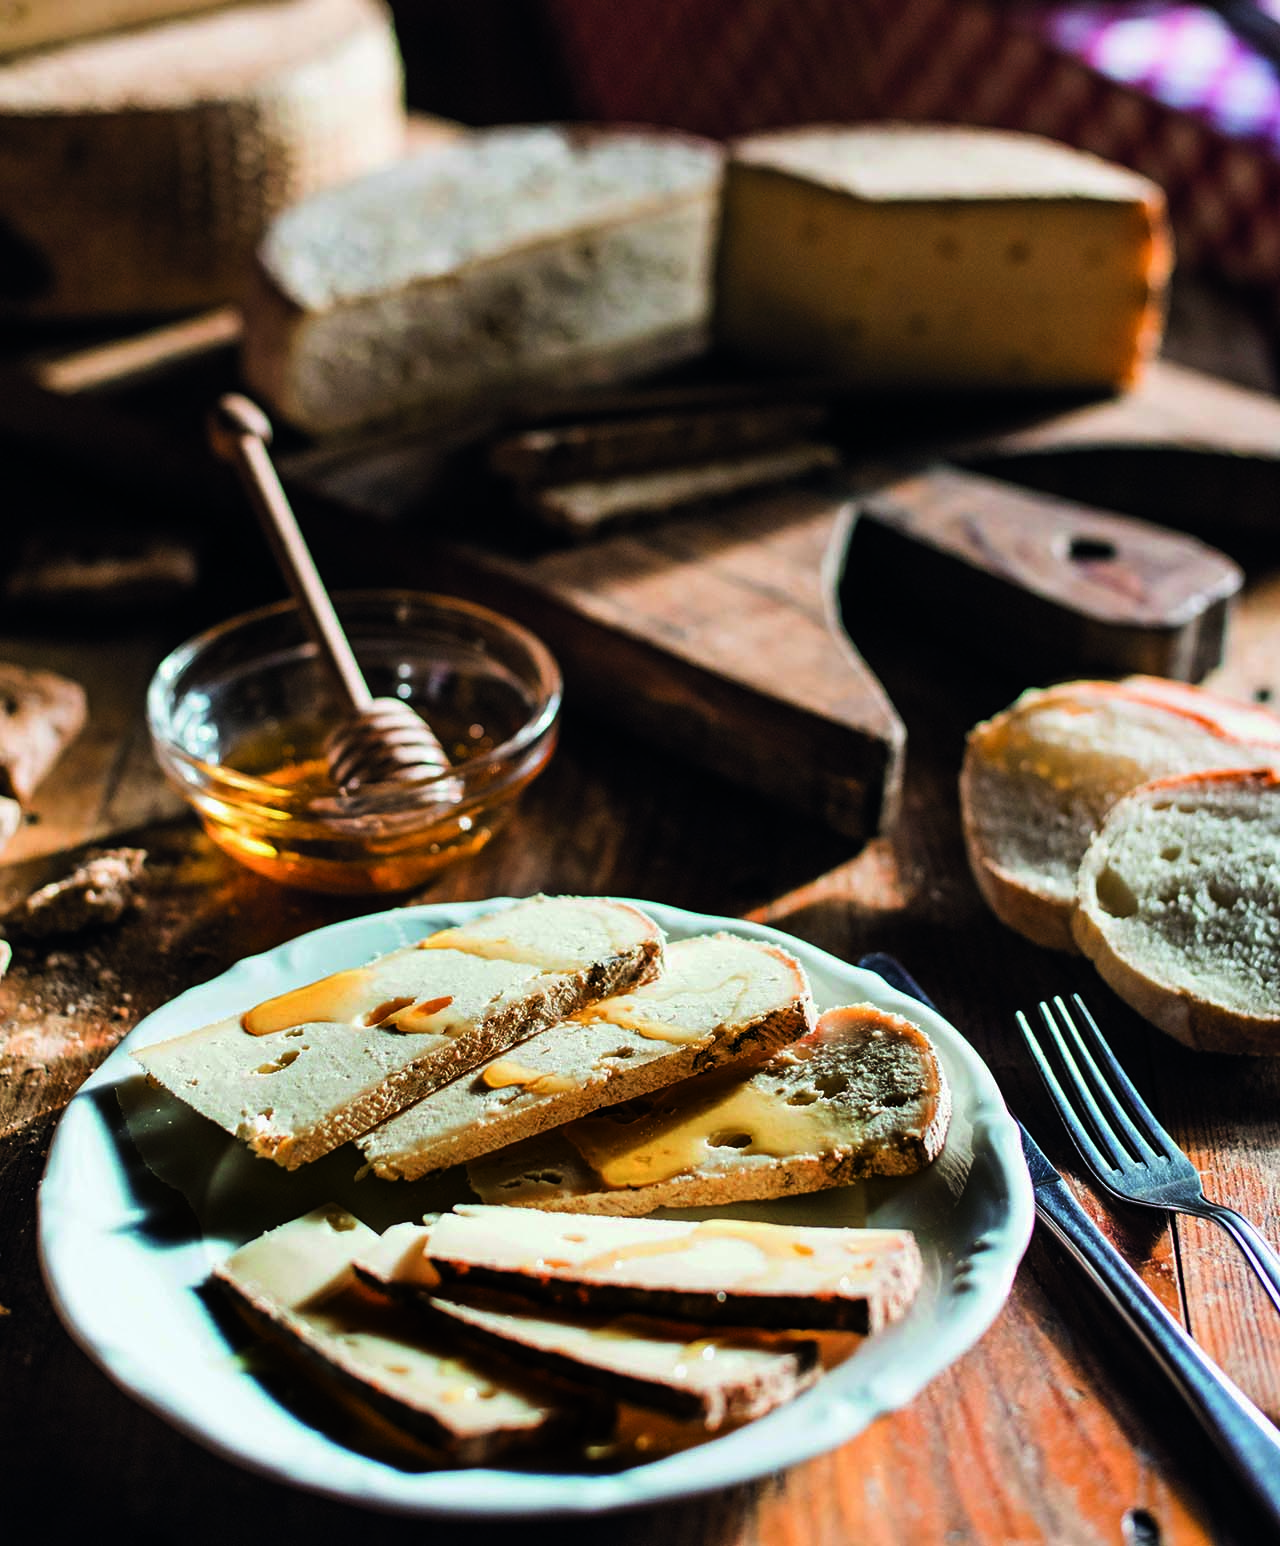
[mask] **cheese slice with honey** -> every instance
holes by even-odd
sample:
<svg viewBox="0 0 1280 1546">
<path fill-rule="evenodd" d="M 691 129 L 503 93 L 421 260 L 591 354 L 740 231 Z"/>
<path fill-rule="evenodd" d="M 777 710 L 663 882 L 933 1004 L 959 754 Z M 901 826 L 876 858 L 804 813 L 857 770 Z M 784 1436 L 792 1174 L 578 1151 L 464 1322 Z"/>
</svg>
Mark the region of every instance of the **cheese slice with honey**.
<svg viewBox="0 0 1280 1546">
<path fill-rule="evenodd" d="M 729 1202 L 817 1190 L 868 1176 L 910 1174 L 931 1162 L 943 1145 L 952 1106 L 947 1078 L 929 1037 L 914 1023 L 865 1003 L 826 1011 L 813 1031 L 759 1065 L 715 1070 L 648 1097 L 618 1105 L 469 1164 L 470 1184 L 483 1201 L 583 1213 L 642 1215 L 661 1207 L 717 1206 Z"/>
<path fill-rule="evenodd" d="M 172 312 L 239 300 L 256 243 L 276 213 L 319 189 L 370 171 L 402 154 L 406 133 L 401 61 L 389 13 L 380 0 L 247 0 L 0 59 L 0 315 L 45 318 Z"/>
<path fill-rule="evenodd" d="M 722 1325 L 873 1332 L 899 1317 L 913 1300 L 922 1280 L 922 1263 L 914 1236 L 906 1230 L 792 1226 L 723 1217 L 694 1221 L 565 1216 L 544 1210 L 461 1204 L 432 1222 L 420 1250 L 403 1253 L 396 1269 L 401 1280 L 418 1280 L 433 1292 L 453 1297 L 460 1287 L 504 1290 L 534 1301 L 612 1312 L 633 1312 Z"/>
<path fill-rule="evenodd" d="M 242 1246 L 214 1270 L 215 1281 L 230 1294 L 250 1325 L 334 1388 L 352 1396 L 378 1417 L 466 1463 L 483 1463 L 511 1450 L 542 1442 L 581 1423 L 582 1402 L 572 1403 L 521 1374 L 458 1351 L 455 1338 L 434 1336 L 423 1317 L 368 1291 L 352 1271 L 353 1258 L 378 1247 L 380 1236 L 343 1209 L 330 1205 L 293 1220 Z"/>
<path fill-rule="evenodd" d="M 723 345 L 748 359 L 826 375 L 869 388 L 1112 388 L 1133 383 L 1160 343 L 1172 251 L 1164 197 L 1157 184 L 1099 158 L 1032 135 L 978 128 L 894 124 L 798 128 L 746 138 L 733 146 L 727 166 L 717 270 L 715 332 Z"/>
<path fill-rule="evenodd" d="M 409 1179 L 462 1162 L 725 1063 L 767 1055 L 811 1030 L 815 1015 L 806 975 L 794 957 L 766 942 L 721 933 L 672 942 L 665 949 L 662 976 L 623 995 L 601 1001 L 521 1043 L 515 1052 L 489 1060 L 358 1139 L 374 1173 L 386 1179 Z"/>
<path fill-rule="evenodd" d="M 645 1316 L 547 1308 L 536 1310 L 518 1296 L 467 1293 L 465 1299 L 432 1293 L 428 1243 L 431 1226 L 395 1225 L 354 1265 L 358 1276 L 390 1294 L 414 1299 L 432 1327 L 478 1353 L 501 1357 L 684 1421 L 695 1421 L 709 1431 L 758 1417 L 807 1388 L 822 1371 L 821 1349 L 813 1340 L 772 1336 L 766 1331 L 713 1331 Z M 522 1213 L 518 1229 L 529 1221 Z"/>
<path fill-rule="evenodd" d="M 236 1016 L 133 1052 L 150 1077 L 258 1153 L 289 1170 L 327 1153 L 467 1070 L 600 998 L 644 981 L 660 967 L 663 939 L 657 925 L 637 908 L 609 898 L 533 897 L 255 1005 Z"/>
<path fill-rule="evenodd" d="M 0 55 L 168 19 L 181 14 L 212 8 L 225 0 L 14 0 L 0 8 Z"/>
</svg>

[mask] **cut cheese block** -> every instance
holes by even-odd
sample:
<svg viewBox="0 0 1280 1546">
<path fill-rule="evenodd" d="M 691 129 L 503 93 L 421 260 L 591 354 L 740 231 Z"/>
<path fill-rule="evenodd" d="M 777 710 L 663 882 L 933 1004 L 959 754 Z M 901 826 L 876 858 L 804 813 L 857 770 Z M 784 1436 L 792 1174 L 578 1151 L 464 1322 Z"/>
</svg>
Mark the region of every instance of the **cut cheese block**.
<svg viewBox="0 0 1280 1546">
<path fill-rule="evenodd" d="M 343 1209 L 327 1206 L 277 1228 L 243 1246 L 215 1269 L 215 1281 L 230 1293 L 252 1327 L 299 1360 L 326 1385 L 356 1397 L 379 1416 L 464 1463 L 482 1463 L 508 1451 L 538 1443 L 579 1424 L 583 1407 L 581 1400 L 571 1404 L 517 1374 L 461 1353 L 447 1341 L 431 1337 L 424 1319 L 365 1291 L 351 1268 L 354 1257 L 379 1245 L 379 1236 Z"/>
<path fill-rule="evenodd" d="M 530 1310 L 528 1304 L 515 1296 L 473 1296 L 461 1301 L 433 1293 L 424 1275 L 434 1276 L 424 1254 L 430 1227 L 394 1225 L 369 1252 L 355 1261 L 356 1274 L 388 1293 L 415 1299 L 433 1327 L 466 1347 L 599 1390 L 605 1395 L 668 1413 L 681 1420 L 697 1420 L 707 1431 L 758 1417 L 812 1385 L 821 1371 L 820 1350 L 816 1342 L 757 1334 L 716 1333 L 646 1317 Z"/>
<path fill-rule="evenodd" d="M 963 829 L 971 870 L 986 902 L 1000 920 L 1038 944 L 1073 951 L 1071 924 L 1078 868 L 1089 843 L 1111 805 L 1131 789 L 1156 777 L 1217 767 L 1280 763 L 1280 717 L 1263 707 L 1233 702 L 1203 688 L 1137 675 L 1118 682 L 1083 680 L 1026 691 L 1010 707 L 972 727 L 967 738 L 959 785 Z"/>
<path fill-rule="evenodd" d="M 914 1235 L 904 1230 L 802 1227 L 726 1218 L 699 1221 L 565 1217 L 552 1212 L 465 1204 L 431 1222 L 421 1264 L 402 1259 L 399 1274 L 420 1277 L 429 1288 L 434 1273 L 447 1294 L 458 1284 L 506 1290 L 535 1300 L 615 1311 L 632 1311 L 724 1325 L 874 1332 L 903 1314 L 921 1285 L 922 1263 Z"/>
<path fill-rule="evenodd" d="M 382 1177 L 411 1179 L 473 1158 L 581 1116 L 727 1062 L 770 1053 L 811 1029 L 814 1013 L 805 972 L 794 959 L 772 945 L 723 933 L 673 942 L 666 947 L 661 977 L 627 994 L 604 1000 L 523 1042 L 516 1053 L 491 1060 L 363 1136 L 358 1142 L 373 1171 Z"/>
<path fill-rule="evenodd" d="M 663 940 L 658 927 L 636 908 L 610 899 L 536 896 L 358 966 L 293 990 L 215 1024 L 135 1051 L 134 1056 L 153 1079 L 262 1155 L 290 1170 L 318 1157 L 386 1119 L 432 1090 L 587 1004 L 646 980 L 659 969 Z"/>
<path fill-rule="evenodd" d="M 0 314 L 45 317 L 174 311 L 238 298 L 253 248 L 273 215 L 314 190 L 368 171 L 402 153 L 405 129 L 400 57 L 388 13 L 379 0 L 253 0 L 0 61 Z"/>
<path fill-rule="evenodd" d="M 709 268 L 721 166 L 721 151 L 708 142 L 666 133 L 573 129 L 546 126 L 482 131 L 301 202 L 274 222 L 259 250 L 255 282 L 246 302 L 243 369 L 248 385 L 286 419 L 309 432 L 330 432 L 478 399 L 493 404 L 527 388 L 618 380 L 686 357 L 704 345 L 709 311 Z"/>
<path fill-rule="evenodd" d="M 1151 1023 L 1187 1046 L 1211 1052 L 1274 1056 L 1280 1052 L 1280 772 L 1263 768 L 1209 770 L 1153 780 L 1115 801 L 1080 864 L 1072 925 L 1076 941 L 1114 991 Z"/>
<path fill-rule="evenodd" d="M 182 14 L 211 8 L 225 0 L 25 0 L 0 6 L 0 55 L 168 19 Z"/>
<path fill-rule="evenodd" d="M 1132 383 L 1159 344 L 1172 254 L 1162 191 L 1137 174 L 1036 136 L 974 128 L 890 124 L 867 127 L 813 127 L 752 136 L 732 148 L 727 169 L 717 275 L 716 332 L 723 345 L 752 360 L 829 374 L 847 382 L 876 387 L 1106 388 Z"/>
<path fill-rule="evenodd" d="M 951 1105 L 949 1084 L 929 1037 L 910 1021 L 866 1004 L 827 1010 L 812 1032 L 756 1067 L 723 1069 L 695 1077 L 654 1096 L 616 1106 L 468 1165 L 471 1186 L 483 1201 L 581 1213 L 641 1215 L 660 1207 L 715 1206 L 735 1201 L 814 1191 L 874 1175 L 904 1175 L 919 1170 L 940 1153 L 949 1122 Z"/>
<path fill-rule="evenodd" d="M 31 669 L 0 660 L 0 796 L 25 804 L 39 783 L 84 726 L 88 710 L 87 696 L 79 683 L 57 673 L 42 669 Z"/>
</svg>

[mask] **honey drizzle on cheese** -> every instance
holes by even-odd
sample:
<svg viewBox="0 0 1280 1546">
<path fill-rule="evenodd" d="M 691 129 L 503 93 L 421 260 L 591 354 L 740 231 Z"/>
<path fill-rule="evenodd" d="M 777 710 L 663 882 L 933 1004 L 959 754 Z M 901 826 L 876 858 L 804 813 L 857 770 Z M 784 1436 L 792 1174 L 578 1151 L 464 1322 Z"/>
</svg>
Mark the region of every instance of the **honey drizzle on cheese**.
<svg viewBox="0 0 1280 1546">
<path fill-rule="evenodd" d="M 708 1102 L 692 1112 L 657 1112 L 626 1127 L 607 1117 L 583 1119 L 564 1128 L 565 1135 L 607 1187 L 620 1188 L 648 1185 L 705 1166 L 718 1148 L 779 1158 L 828 1152 L 850 1136 L 821 1101 L 799 1106 L 752 1080 L 730 1088 L 720 1099 Z M 748 1142 L 715 1142 L 745 1137 Z"/>
<path fill-rule="evenodd" d="M 665 985 L 661 977 L 656 983 L 645 986 L 642 996 L 632 995 L 604 1001 L 574 1014 L 570 1018 L 583 1024 L 606 1023 L 632 1031 L 645 1038 L 683 1045 L 702 1039 L 710 1027 L 691 1028 L 676 1021 L 665 1021 L 648 1012 L 653 1005 L 675 1001 L 692 993 L 689 985 L 678 982 L 671 984 L 667 992 L 662 991 Z M 698 999 L 717 1004 L 716 1020 L 730 1024 L 737 1016 L 738 1006 L 752 984 L 747 972 L 739 971 L 730 974 L 710 988 L 698 987 L 695 994 Z M 720 1003 L 719 994 L 734 990 L 733 1004 L 727 1006 Z"/>
<path fill-rule="evenodd" d="M 552 1071 L 540 1073 L 510 1059 L 498 1059 L 485 1066 L 479 1074 L 482 1080 L 491 1090 L 521 1085 L 532 1093 L 543 1094 L 563 1093 L 578 1088 L 577 1081 L 566 1075 Z"/>
<path fill-rule="evenodd" d="M 436 995 L 420 999 L 410 996 L 375 1001 L 370 989 L 373 973 L 368 965 L 336 973 L 262 1002 L 241 1015 L 240 1027 L 250 1035 L 263 1036 L 313 1023 L 347 1023 L 360 1030 L 378 1028 L 413 1034 L 448 1034 L 453 1027 L 467 1023 L 458 1016 L 448 1014 L 454 999 L 449 995 Z"/>
</svg>

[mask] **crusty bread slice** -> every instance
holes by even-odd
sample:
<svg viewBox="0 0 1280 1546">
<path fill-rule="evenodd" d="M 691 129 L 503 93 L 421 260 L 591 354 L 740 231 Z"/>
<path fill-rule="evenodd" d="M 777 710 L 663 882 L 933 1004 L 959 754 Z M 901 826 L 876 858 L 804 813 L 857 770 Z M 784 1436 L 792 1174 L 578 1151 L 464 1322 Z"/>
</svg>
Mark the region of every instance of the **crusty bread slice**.
<svg viewBox="0 0 1280 1546">
<path fill-rule="evenodd" d="M 699 1423 L 709 1431 L 758 1417 L 807 1388 L 821 1373 L 820 1347 L 813 1340 L 775 1336 L 766 1331 L 720 1331 L 644 1316 L 619 1316 L 607 1311 L 533 1309 L 524 1297 L 470 1292 L 458 1300 L 454 1287 L 439 1294 L 431 1285 L 439 1280 L 426 1255 L 430 1226 L 394 1225 L 354 1266 L 359 1277 L 395 1297 L 414 1299 L 435 1330 L 482 1355 L 504 1358 L 602 1394 Z M 526 1223 L 531 1215 L 523 1209 L 518 1223 Z"/>
<path fill-rule="evenodd" d="M 395 1274 L 402 1283 L 416 1283 L 429 1293 L 456 1298 L 459 1291 L 498 1290 L 538 1304 L 665 1317 L 703 1325 L 871 1333 L 904 1315 L 922 1285 L 923 1265 L 913 1233 L 907 1230 L 793 1226 L 721 1217 L 697 1221 L 574 1216 L 538 1209 L 462 1204 L 432 1220 L 422 1243 L 409 1235 L 396 1255 Z"/>
<path fill-rule="evenodd" d="M 676 941 L 666 946 L 661 976 L 621 996 L 603 1000 L 521 1043 L 516 1056 L 492 1059 L 362 1136 L 357 1142 L 373 1171 L 385 1179 L 410 1179 L 466 1161 L 583 1116 L 729 1062 L 769 1054 L 811 1030 L 816 1015 L 804 969 L 787 953 L 768 943 L 722 933 Z"/>
<path fill-rule="evenodd" d="M 251 1327 L 319 1377 L 322 1384 L 348 1394 L 383 1419 L 464 1463 L 481 1464 L 516 1449 L 539 1444 L 580 1426 L 590 1403 L 569 1399 L 492 1360 L 458 1352 L 455 1337 L 433 1337 L 423 1318 L 369 1293 L 352 1272 L 353 1258 L 378 1246 L 380 1236 L 343 1209 L 325 1206 L 247 1243 L 215 1269 L 215 1281 L 230 1294 Z"/>
<path fill-rule="evenodd" d="M 814 1191 L 868 1176 L 909 1174 L 928 1164 L 942 1148 L 950 1117 L 950 1089 L 933 1045 L 924 1032 L 905 1018 L 863 1004 L 826 1011 L 811 1033 L 756 1067 L 721 1069 L 683 1082 L 658 1095 L 620 1105 L 469 1164 L 470 1184 L 483 1201 L 559 1211 L 643 1216 L 660 1207 L 715 1206 L 735 1201 Z"/>
<path fill-rule="evenodd" d="M 1280 763 L 1280 717 L 1262 708 L 1234 702 L 1190 685 L 1134 676 L 1121 682 L 1077 681 L 1025 692 L 1011 707 L 972 728 L 967 739 L 958 787 L 969 864 L 986 902 L 1003 922 L 1041 945 L 1074 951 L 1071 921 L 1077 870 L 1090 839 L 1115 799 L 1148 780 L 1170 774 L 1254 763 Z"/>
<path fill-rule="evenodd" d="M 339 1146 L 480 1063 L 590 1003 L 644 981 L 660 970 L 663 936 L 656 923 L 630 904 L 607 898 L 538 896 L 429 936 L 416 944 L 294 990 L 213 1025 L 136 1051 L 135 1058 L 156 1081 L 264 1156 L 291 1170 Z"/>
<path fill-rule="evenodd" d="M 1088 848 L 1080 869 L 1073 929 L 1077 942 L 1107 983 L 1148 1021 L 1191 1048 L 1226 1053 L 1280 1054 L 1280 774 L 1268 768 L 1186 774 L 1149 782 L 1116 801 Z"/>
</svg>

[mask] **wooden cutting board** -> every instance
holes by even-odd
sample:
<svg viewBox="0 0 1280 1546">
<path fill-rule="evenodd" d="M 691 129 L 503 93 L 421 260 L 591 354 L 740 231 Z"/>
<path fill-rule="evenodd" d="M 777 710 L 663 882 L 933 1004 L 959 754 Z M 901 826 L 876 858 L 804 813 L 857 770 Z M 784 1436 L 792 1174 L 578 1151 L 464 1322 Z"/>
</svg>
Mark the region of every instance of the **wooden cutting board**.
<svg viewBox="0 0 1280 1546">
<path fill-rule="evenodd" d="M 563 663 L 571 703 L 727 777 L 773 795 L 859 841 L 890 827 L 895 816 L 906 740 L 899 714 L 855 648 L 858 610 L 873 600 L 901 609 L 903 629 L 938 628 L 939 647 L 950 651 L 1028 633 L 1053 647 L 1027 656 L 1028 682 L 1086 671 L 1154 670 L 1195 679 L 1213 664 L 1239 571 L 1229 559 L 1188 536 L 1115 525 L 1102 540 L 1096 532 L 1120 511 L 1247 543 L 1280 520 L 1280 405 L 1173 364 L 1159 364 L 1139 391 L 1124 398 L 1039 405 L 966 403 L 864 405 L 843 435 L 850 466 L 839 485 L 749 498 L 568 548 L 551 545 L 501 512 L 476 507 L 447 474 L 455 448 L 475 435 L 474 422 L 319 447 L 280 442 L 278 460 L 330 584 L 399 584 L 461 593 L 519 618 L 541 634 Z M 222 312 L 147 334 L 30 354 L 0 382 L 0 429 L 183 503 L 183 522 L 216 524 L 242 495 L 204 447 L 203 416 L 218 392 L 235 387 L 235 315 Z M 1013 490 L 1005 480 L 1080 500 L 1105 487 L 1109 513 Z M 1001 476 L 1000 487 L 956 480 L 955 463 Z M 979 638 L 965 625 L 966 609 L 991 623 Z M 955 524 L 957 498 L 984 521 Z"/>
</svg>

